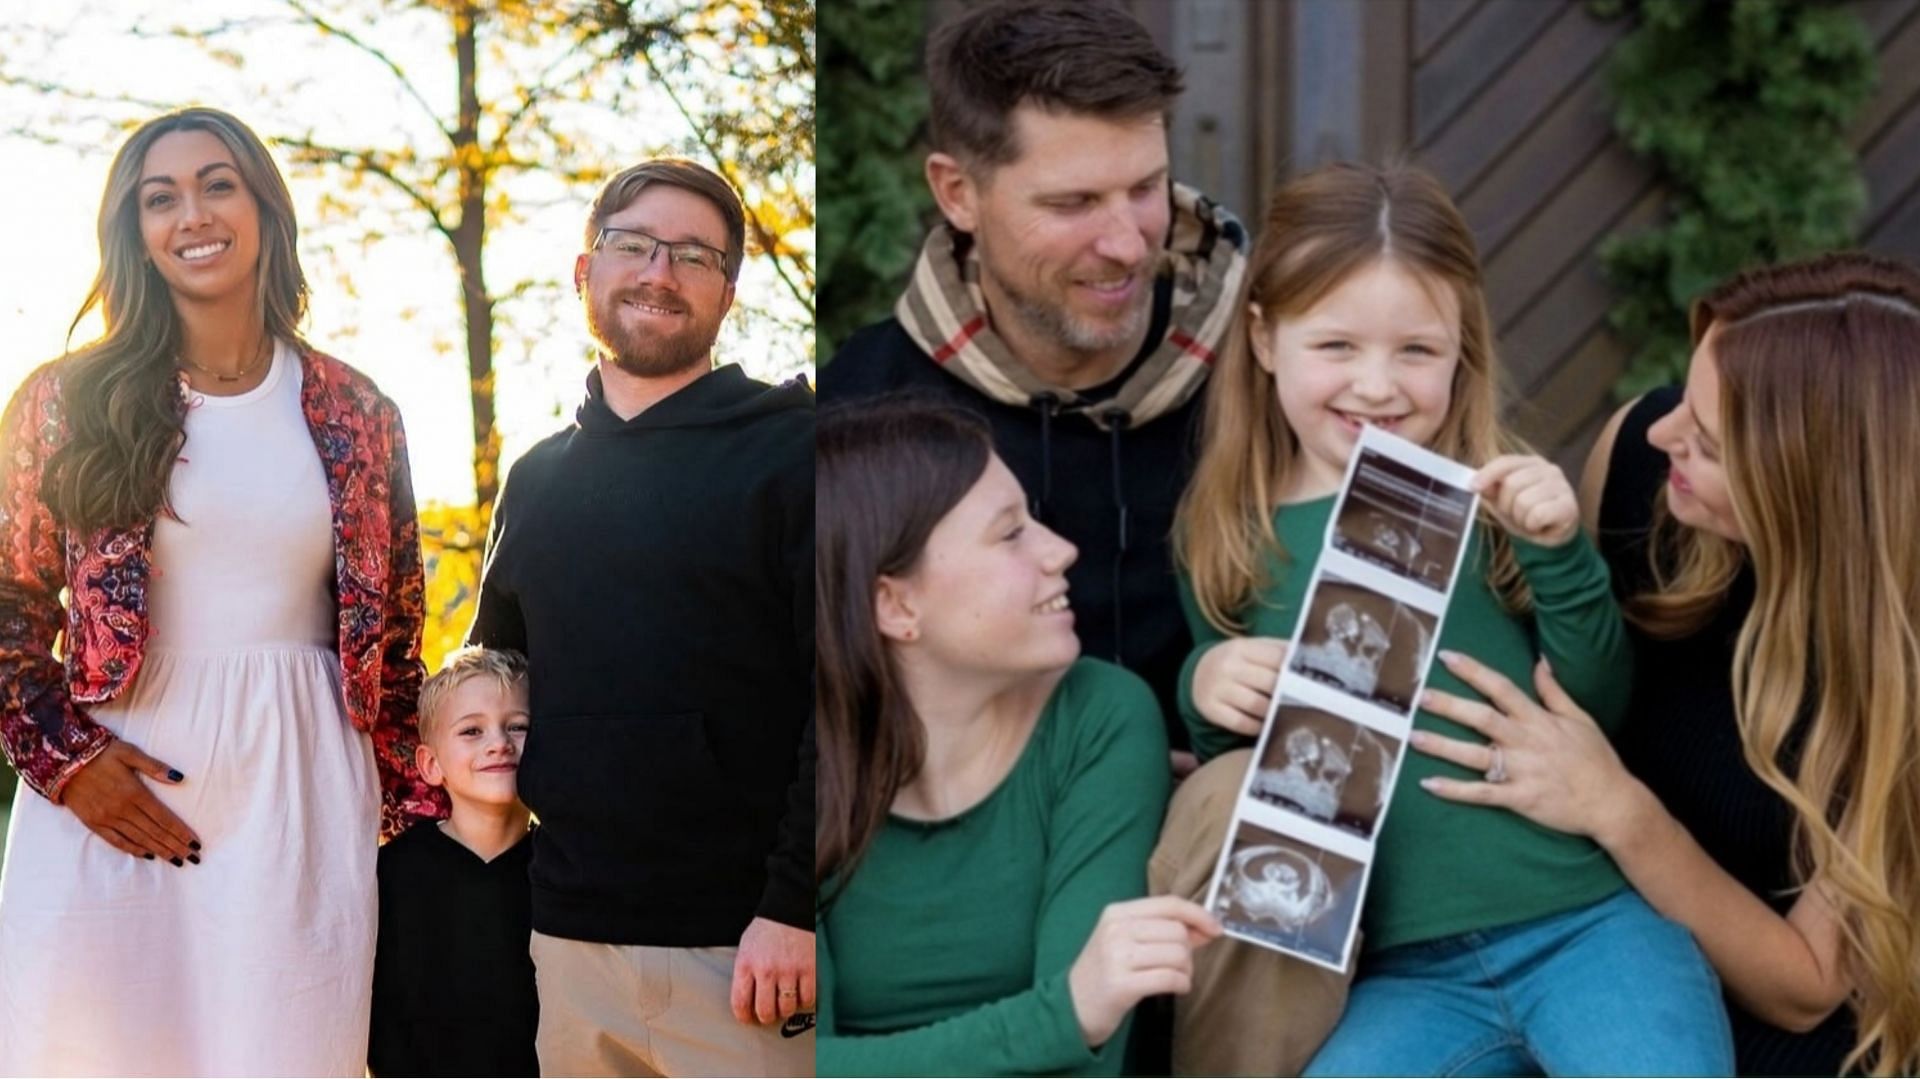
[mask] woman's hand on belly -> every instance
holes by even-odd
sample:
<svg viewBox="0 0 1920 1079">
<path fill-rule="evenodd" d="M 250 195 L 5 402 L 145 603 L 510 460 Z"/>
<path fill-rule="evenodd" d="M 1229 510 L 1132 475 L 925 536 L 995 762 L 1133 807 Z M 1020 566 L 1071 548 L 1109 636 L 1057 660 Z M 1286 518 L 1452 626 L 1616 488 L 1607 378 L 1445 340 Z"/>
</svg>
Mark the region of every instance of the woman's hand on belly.
<svg viewBox="0 0 1920 1079">
<path fill-rule="evenodd" d="M 120 851 L 142 859 L 164 858 L 177 866 L 198 862 L 200 845 L 194 833 L 146 787 L 142 774 L 160 782 L 175 784 L 185 779 L 181 773 L 123 740 L 116 740 L 69 779 L 62 791 L 61 803 L 74 813 L 93 833 Z"/>
<path fill-rule="evenodd" d="M 1422 707 L 1486 736 L 1487 743 L 1477 744 L 1422 731 L 1413 732 L 1411 744 L 1421 752 L 1488 775 L 1484 782 L 1432 777 L 1421 781 L 1426 791 L 1448 800 L 1507 808 L 1547 828 L 1590 837 L 1611 850 L 1609 831 L 1631 824 L 1638 782 L 1624 767 L 1602 731 L 1557 684 L 1544 660 L 1535 667 L 1535 684 L 1542 703 L 1536 703 L 1504 676 L 1470 657 L 1440 653 L 1450 672 L 1487 697 L 1487 703 L 1472 701 L 1437 690 L 1428 690 Z"/>
<path fill-rule="evenodd" d="M 1466 657 L 1447 659 L 1448 669 L 1491 701 L 1486 705 L 1430 690 L 1424 707 L 1489 737 L 1486 746 L 1415 732 L 1416 749 L 1482 772 L 1493 765 L 1490 745 L 1499 745 L 1508 779 L 1500 784 L 1431 778 L 1422 782 L 1433 794 L 1453 800 L 1509 808 L 1547 827 L 1591 836 L 1612 856 L 1630 882 L 1657 911 L 1692 932 L 1732 997 L 1761 1020 L 1790 1031 L 1808 1032 L 1845 1004 L 1855 984 L 1845 953 L 1842 923 L 1828 885 L 1817 879 L 1806 887 L 1784 918 L 1723 868 L 1663 807 L 1647 786 L 1627 772 L 1600 730 L 1565 694 L 1542 661 L 1534 676 L 1543 706 L 1532 701 L 1505 677 Z"/>
</svg>

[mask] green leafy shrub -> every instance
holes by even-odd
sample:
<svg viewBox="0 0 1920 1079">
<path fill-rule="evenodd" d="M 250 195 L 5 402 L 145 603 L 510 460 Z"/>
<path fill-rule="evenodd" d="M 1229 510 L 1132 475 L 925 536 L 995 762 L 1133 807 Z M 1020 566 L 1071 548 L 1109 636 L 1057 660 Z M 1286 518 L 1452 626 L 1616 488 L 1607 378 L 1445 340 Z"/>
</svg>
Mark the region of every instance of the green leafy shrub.
<svg viewBox="0 0 1920 1079">
<path fill-rule="evenodd" d="M 838 0 L 821 6 L 817 14 L 824 74 L 819 83 L 818 119 L 820 253 L 818 343 L 826 356 L 855 329 L 888 315 L 917 254 L 931 198 L 922 179 L 920 141 L 927 113 L 926 92 L 919 70 L 924 33 L 922 0 Z"/>
<path fill-rule="evenodd" d="M 1669 195 L 1666 222 L 1657 229 L 1609 238 L 1600 249 L 1604 271 L 1617 296 L 1608 321 L 1634 354 L 1615 391 L 1624 398 L 1684 377 L 1689 352 L 1686 313 L 1693 299 L 1740 269 L 1851 246 L 1867 194 L 1845 134 L 1876 83 L 1876 59 L 1872 39 L 1858 15 L 1842 8 L 1793 0 L 1596 0 L 1591 9 L 1603 17 L 1636 16 L 1639 25 L 1616 46 L 1607 72 L 1615 101 L 1614 127 L 1635 152 L 1652 161 Z"/>
</svg>

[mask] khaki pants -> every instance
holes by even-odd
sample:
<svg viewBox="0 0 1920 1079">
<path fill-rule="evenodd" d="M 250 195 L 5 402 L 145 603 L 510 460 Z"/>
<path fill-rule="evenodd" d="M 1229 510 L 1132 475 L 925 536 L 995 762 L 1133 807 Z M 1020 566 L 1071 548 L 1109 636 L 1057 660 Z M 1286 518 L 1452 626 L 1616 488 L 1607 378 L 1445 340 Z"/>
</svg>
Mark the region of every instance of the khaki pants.
<svg viewBox="0 0 1920 1079">
<path fill-rule="evenodd" d="M 1191 992 L 1175 999 L 1171 1065 L 1174 1075 L 1223 1076 L 1239 1075 L 1298 1076 L 1330 1033 L 1344 1009 L 1351 976 L 1225 936 L 1196 952 Z M 1189 776 L 1176 788 L 1161 836 L 1149 862 L 1149 888 L 1153 894 L 1173 894 L 1203 903 L 1253 751 L 1241 750 L 1218 757 Z"/>
<path fill-rule="evenodd" d="M 541 1005 L 536 1047 L 541 1071 L 544 1076 L 813 1076 L 815 1036 L 811 1013 L 768 1026 L 740 1024 L 729 1008 L 735 948 L 666 948 L 611 945 L 553 937 L 533 932 L 530 947 Z"/>
</svg>

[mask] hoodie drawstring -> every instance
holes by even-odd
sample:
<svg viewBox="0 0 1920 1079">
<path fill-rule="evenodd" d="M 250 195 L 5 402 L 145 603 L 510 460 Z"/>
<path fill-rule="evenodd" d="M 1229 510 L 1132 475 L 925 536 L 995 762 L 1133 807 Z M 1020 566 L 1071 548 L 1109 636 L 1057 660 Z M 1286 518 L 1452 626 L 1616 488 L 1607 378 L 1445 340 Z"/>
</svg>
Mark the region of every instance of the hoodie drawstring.
<svg viewBox="0 0 1920 1079">
<path fill-rule="evenodd" d="M 1050 392 L 1042 392 L 1032 397 L 1029 404 L 1040 411 L 1042 465 L 1040 491 L 1031 508 L 1032 516 L 1043 523 L 1047 523 L 1047 512 L 1051 496 L 1052 477 L 1051 434 L 1052 421 L 1057 412 L 1061 402 L 1058 396 Z"/>
<path fill-rule="evenodd" d="M 1112 492 L 1117 512 L 1117 542 L 1112 574 L 1114 663 L 1122 665 L 1125 652 L 1124 641 L 1123 565 L 1129 546 L 1129 510 L 1125 496 L 1122 448 L 1122 436 L 1132 418 L 1127 410 L 1118 406 L 1109 406 L 1100 412 L 1109 434 Z"/>
</svg>

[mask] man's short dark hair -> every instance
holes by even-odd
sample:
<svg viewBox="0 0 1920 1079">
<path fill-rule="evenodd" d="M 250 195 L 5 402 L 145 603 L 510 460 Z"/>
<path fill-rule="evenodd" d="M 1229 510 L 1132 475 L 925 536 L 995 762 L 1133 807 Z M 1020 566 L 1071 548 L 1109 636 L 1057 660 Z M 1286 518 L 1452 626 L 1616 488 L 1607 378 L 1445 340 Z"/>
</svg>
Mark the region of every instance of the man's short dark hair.
<svg viewBox="0 0 1920 1079">
<path fill-rule="evenodd" d="M 1118 5 L 1104 0 L 998 0 L 973 7 L 936 30 L 929 40 L 927 55 L 931 137 L 934 147 L 969 164 L 1001 165 L 1016 159 L 1021 151 L 1013 136 L 1012 116 L 1018 105 L 1029 104 L 1045 110 L 1122 120 L 1167 113 L 1182 90 L 1182 74 L 1140 23 Z"/>
<path fill-rule="evenodd" d="M 608 217 L 626 207 L 650 184 L 658 183 L 685 189 L 706 198 L 721 214 L 728 233 L 724 271 L 729 282 L 737 280 L 744 256 L 745 214 L 740 197 L 727 180 L 699 163 L 683 158 L 659 158 L 628 168 L 612 178 L 603 188 L 592 204 L 585 234 L 585 247 L 593 246 Z"/>
</svg>

